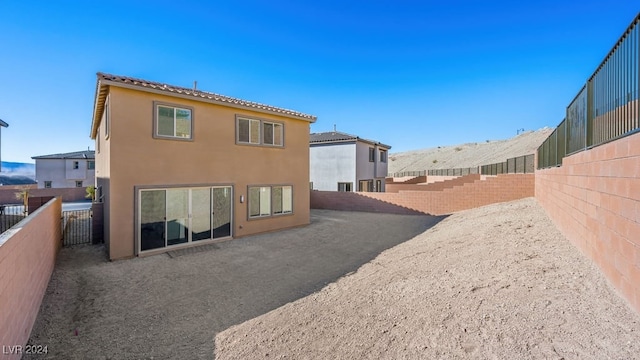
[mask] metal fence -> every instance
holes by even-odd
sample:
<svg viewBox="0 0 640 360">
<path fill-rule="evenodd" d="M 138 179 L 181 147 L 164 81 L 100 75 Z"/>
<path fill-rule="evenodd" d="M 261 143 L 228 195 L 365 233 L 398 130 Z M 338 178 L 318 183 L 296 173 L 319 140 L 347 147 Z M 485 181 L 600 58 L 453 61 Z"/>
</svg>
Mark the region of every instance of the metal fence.
<svg viewBox="0 0 640 360">
<path fill-rule="evenodd" d="M 640 110 L 638 97 L 640 80 L 640 12 L 566 109 L 566 117 L 538 149 L 538 169 L 561 165 L 564 157 L 640 131 Z"/>
<path fill-rule="evenodd" d="M 480 174 L 485 175 L 493 175 L 513 173 L 533 173 L 535 170 L 535 154 L 528 154 L 530 155 L 525 155 L 508 159 L 506 161 L 492 164 L 484 165 L 480 167 L 481 171 Z"/>
<path fill-rule="evenodd" d="M 0 205 L 0 234 L 8 230 L 27 216 L 27 214 L 23 205 Z"/>
<path fill-rule="evenodd" d="M 424 176 L 426 175 L 426 171 L 424 170 L 420 171 L 406 171 L 402 172 L 390 173 L 389 172 L 388 177 L 396 177 L 415 176 Z"/>
<path fill-rule="evenodd" d="M 435 169 L 423 171 L 412 171 L 390 174 L 390 176 L 398 177 L 405 176 L 424 176 L 425 174 L 429 176 L 463 176 L 473 174 L 492 175 L 512 173 L 533 173 L 535 170 L 535 154 L 530 154 L 508 159 L 506 161 L 502 162 L 474 167 L 462 168 L 440 169 Z"/>
<path fill-rule="evenodd" d="M 92 242 L 92 209 L 86 209 L 84 210 L 62 211 L 62 219 L 63 243 L 64 246 L 83 244 L 87 244 Z"/>
<path fill-rule="evenodd" d="M 468 168 L 464 168 L 442 169 L 438 169 L 428 170 L 428 175 L 433 176 L 462 176 L 472 174 L 479 174 L 479 167 L 470 167 Z"/>
</svg>

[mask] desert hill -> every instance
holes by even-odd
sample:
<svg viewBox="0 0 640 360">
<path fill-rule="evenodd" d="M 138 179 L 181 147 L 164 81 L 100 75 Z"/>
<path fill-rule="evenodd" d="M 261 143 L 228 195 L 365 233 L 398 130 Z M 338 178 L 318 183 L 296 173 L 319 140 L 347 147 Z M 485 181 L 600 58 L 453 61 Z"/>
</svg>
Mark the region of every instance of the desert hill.
<svg viewBox="0 0 640 360">
<path fill-rule="evenodd" d="M 389 154 L 388 172 L 393 173 L 407 171 L 416 171 L 436 169 L 463 168 L 502 162 L 510 158 L 524 155 L 533 154 L 546 138 L 552 133 L 553 129 L 546 128 L 535 131 L 527 131 L 507 140 L 497 140 L 449 146 L 444 146 L 398 153 Z"/>
</svg>

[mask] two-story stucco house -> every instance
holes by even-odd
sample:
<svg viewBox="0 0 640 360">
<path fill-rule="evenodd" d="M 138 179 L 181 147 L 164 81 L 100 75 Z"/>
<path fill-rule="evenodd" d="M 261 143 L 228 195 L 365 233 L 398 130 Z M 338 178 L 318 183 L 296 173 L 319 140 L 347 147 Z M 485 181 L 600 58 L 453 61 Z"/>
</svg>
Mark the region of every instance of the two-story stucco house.
<svg viewBox="0 0 640 360">
<path fill-rule="evenodd" d="M 38 156 L 32 157 L 35 161 L 35 176 L 39 188 L 61 188 L 84 187 L 90 186 L 95 184 L 95 152 L 91 150 L 73 152 Z"/>
<path fill-rule="evenodd" d="M 349 191 L 384 192 L 385 186 L 385 179 L 388 168 L 388 150 L 392 147 L 376 141 L 364 139 L 354 135 L 335 131 L 331 132 L 315 133 L 310 134 L 310 186 L 313 190 L 332 191 Z"/>
<path fill-rule="evenodd" d="M 127 77 L 98 73 L 91 136 L 96 142 L 96 163 L 97 195 L 104 203 L 104 236 L 111 260 L 145 255 L 263 232 L 304 225 L 310 222 L 309 195 L 309 126 L 317 117 L 298 112 L 203 91 Z"/>
</svg>

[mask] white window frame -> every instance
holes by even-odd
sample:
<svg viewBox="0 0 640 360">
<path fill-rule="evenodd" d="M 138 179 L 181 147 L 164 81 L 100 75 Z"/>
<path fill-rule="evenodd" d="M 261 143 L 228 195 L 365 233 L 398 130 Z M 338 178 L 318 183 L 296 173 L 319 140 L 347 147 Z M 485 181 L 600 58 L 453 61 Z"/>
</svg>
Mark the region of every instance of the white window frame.
<svg viewBox="0 0 640 360">
<path fill-rule="evenodd" d="M 49 181 L 44 181 L 44 188 L 52 188 L 52 181 L 48 180 Z"/>
<path fill-rule="evenodd" d="M 294 204 L 293 193 L 293 185 L 251 185 L 247 187 L 247 215 L 248 219 L 255 219 L 280 216 L 290 215 L 294 213 L 293 204 Z M 260 193 L 259 200 L 260 201 L 259 208 L 259 215 L 251 215 L 251 198 L 250 194 L 253 189 L 259 189 Z M 274 212 L 274 188 L 281 188 L 281 197 L 280 212 Z M 268 206 L 264 205 L 262 201 L 268 201 Z M 284 200 L 289 199 L 288 205 Z M 284 195 L 288 192 L 288 196 Z M 264 211 L 268 208 L 268 212 Z"/>
<path fill-rule="evenodd" d="M 75 181 L 75 187 L 78 188 L 82 188 L 83 186 L 83 181 L 81 180 L 77 181 L 79 180 Z"/>
<path fill-rule="evenodd" d="M 153 125 L 153 137 L 157 139 L 168 139 L 172 140 L 193 141 L 194 135 L 194 112 L 193 108 L 185 106 L 174 104 L 170 104 L 158 102 L 154 102 Z M 160 107 L 166 108 L 173 109 L 173 135 L 159 134 L 159 113 Z M 177 110 L 181 110 L 188 111 L 190 115 L 189 118 L 189 136 L 180 136 L 176 135 L 177 127 Z"/>
</svg>

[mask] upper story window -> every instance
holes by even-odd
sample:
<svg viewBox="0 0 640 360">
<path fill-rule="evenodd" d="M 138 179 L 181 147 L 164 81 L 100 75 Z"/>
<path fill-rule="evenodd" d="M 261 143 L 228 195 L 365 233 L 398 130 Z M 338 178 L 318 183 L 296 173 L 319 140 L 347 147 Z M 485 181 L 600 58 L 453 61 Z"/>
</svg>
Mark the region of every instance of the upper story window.
<svg viewBox="0 0 640 360">
<path fill-rule="evenodd" d="M 239 118 L 237 120 L 237 139 L 238 143 L 260 144 L 260 121 L 251 119 Z"/>
<path fill-rule="evenodd" d="M 380 150 L 379 159 L 380 157 L 380 162 L 386 163 L 387 161 L 387 152 L 384 150 Z"/>
<path fill-rule="evenodd" d="M 284 125 L 281 123 L 266 121 L 241 117 L 237 117 L 236 122 L 236 140 L 238 144 L 247 144 L 273 146 L 283 147 L 284 143 L 283 139 L 284 135 Z"/>
<path fill-rule="evenodd" d="M 52 181 L 44 181 L 44 188 L 51 188 L 52 186 Z"/>
<path fill-rule="evenodd" d="M 193 138 L 193 132 L 192 109 L 182 107 L 178 107 L 160 104 L 155 104 L 154 123 L 154 137 L 190 140 Z"/>
<path fill-rule="evenodd" d="M 79 162 L 77 161 L 73 161 L 73 165 L 72 168 L 75 169 L 79 169 Z"/>
<path fill-rule="evenodd" d="M 375 149 L 373 148 L 369 148 L 369 160 L 370 162 L 374 162 L 375 160 Z"/>
<path fill-rule="evenodd" d="M 283 146 L 283 125 L 278 123 L 263 122 L 263 129 L 264 139 L 263 143 L 266 145 Z"/>
<path fill-rule="evenodd" d="M 90 170 L 94 170 L 95 168 L 95 161 L 93 161 L 89 160 L 87 163 L 87 169 Z"/>
</svg>

